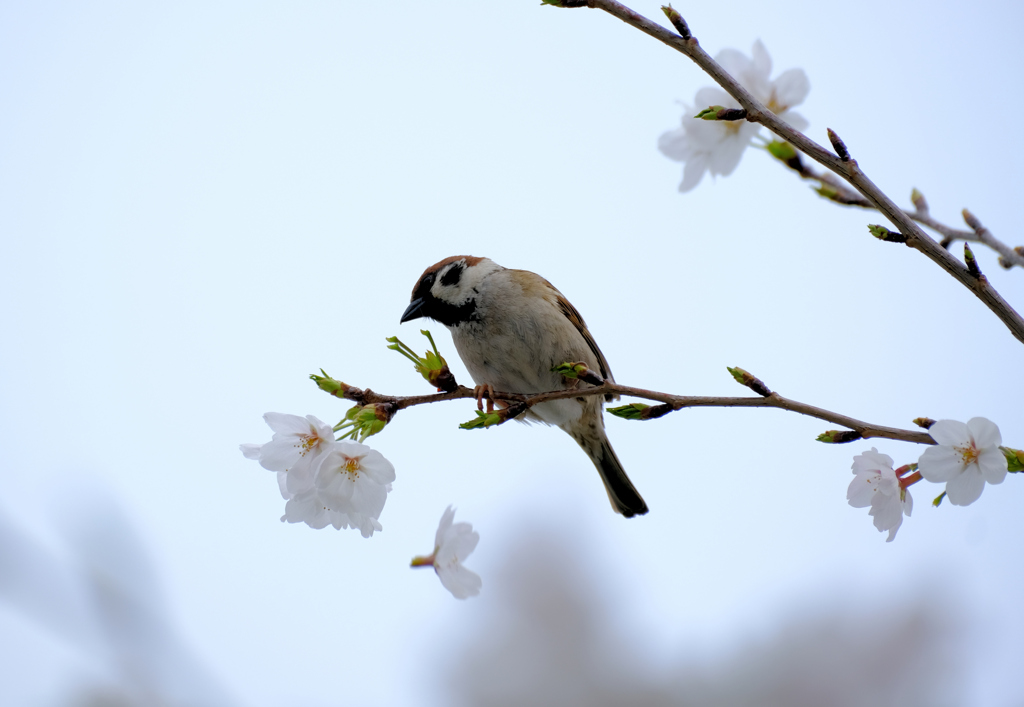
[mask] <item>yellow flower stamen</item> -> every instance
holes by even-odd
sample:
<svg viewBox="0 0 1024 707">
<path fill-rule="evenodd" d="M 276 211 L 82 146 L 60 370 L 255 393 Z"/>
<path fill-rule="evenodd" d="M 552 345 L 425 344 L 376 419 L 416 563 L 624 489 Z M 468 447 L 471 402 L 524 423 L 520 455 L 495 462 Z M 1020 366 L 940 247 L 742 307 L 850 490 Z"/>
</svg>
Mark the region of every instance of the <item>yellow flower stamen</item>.
<svg viewBox="0 0 1024 707">
<path fill-rule="evenodd" d="M 980 455 L 979 451 L 976 447 L 973 442 L 972 442 L 964 446 L 955 446 L 954 448 L 961 457 L 964 464 L 969 465 L 973 463 L 976 463 Z"/>
<path fill-rule="evenodd" d="M 312 449 L 318 445 L 320 440 L 318 436 L 313 434 L 308 435 L 299 435 L 300 442 L 296 445 L 294 445 L 300 449 L 300 456 L 304 456 Z"/>
<path fill-rule="evenodd" d="M 360 458 L 343 457 L 345 460 L 341 468 L 342 472 L 348 474 L 351 481 L 354 482 L 358 479 L 359 473 L 361 469 Z"/>
</svg>

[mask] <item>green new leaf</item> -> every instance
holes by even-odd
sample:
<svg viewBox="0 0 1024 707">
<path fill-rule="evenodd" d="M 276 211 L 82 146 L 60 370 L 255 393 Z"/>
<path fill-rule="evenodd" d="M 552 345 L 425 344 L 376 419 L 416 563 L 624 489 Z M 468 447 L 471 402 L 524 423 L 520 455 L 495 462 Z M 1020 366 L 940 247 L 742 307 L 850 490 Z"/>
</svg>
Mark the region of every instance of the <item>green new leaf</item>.
<svg viewBox="0 0 1024 707">
<path fill-rule="evenodd" d="M 940 495 L 933 500 L 932 504 L 934 507 L 938 507 L 946 496 L 946 492 L 944 490 Z"/>
<path fill-rule="evenodd" d="M 564 377 L 570 379 L 576 379 L 587 374 L 589 370 L 588 366 L 584 363 L 564 362 L 553 367 L 551 371 L 561 374 Z"/>
<path fill-rule="evenodd" d="M 832 186 L 825 183 L 823 183 L 818 187 L 813 189 L 818 195 L 829 200 L 833 200 L 839 195 L 839 191 Z"/>
<path fill-rule="evenodd" d="M 398 352 L 414 363 L 415 370 L 422 375 L 424 379 L 436 388 L 451 392 L 458 388 L 445 360 L 439 353 L 431 334 L 428 330 L 421 330 L 420 333 L 427 337 L 432 348 L 421 357 L 417 356 L 414 350 L 396 337 L 390 337 L 386 339 L 390 344 L 387 348 Z"/>
<path fill-rule="evenodd" d="M 633 403 L 617 407 L 607 408 L 606 411 L 613 415 L 624 419 L 637 420 L 646 419 L 643 412 L 652 406 L 641 403 Z"/>
<path fill-rule="evenodd" d="M 788 162 L 797 157 L 797 153 L 795 149 L 790 143 L 776 140 L 769 143 L 766 148 L 771 155 L 784 162 Z"/>
<path fill-rule="evenodd" d="M 711 106 L 700 111 L 697 115 L 693 116 L 694 118 L 699 119 L 714 121 L 718 120 L 718 116 L 719 112 L 725 110 L 724 106 L 716 105 L 715 106 Z"/>
<path fill-rule="evenodd" d="M 310 379 L 314 381 L 320 389 L 332 395 L 343 399 L 345 391 L 350 387 L 341 381 L 331 378 L 323 369 L 319 369 L 322 375 L 311 374 Z"/>
<path fill-rule="evenodd" d="M 459 425 L 460 429 L 472 429 L 485 428 L 502 423 L 502 417 L 498 412 L 486 413 L 480 410 L 475 410 L 476 418 Z"/>
</svg>

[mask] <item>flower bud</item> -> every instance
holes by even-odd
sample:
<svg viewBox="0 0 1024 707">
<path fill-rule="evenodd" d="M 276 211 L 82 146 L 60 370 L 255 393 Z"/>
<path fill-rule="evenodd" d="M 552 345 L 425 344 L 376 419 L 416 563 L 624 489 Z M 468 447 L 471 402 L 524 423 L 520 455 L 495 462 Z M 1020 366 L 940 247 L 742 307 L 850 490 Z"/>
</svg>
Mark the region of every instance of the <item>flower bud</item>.
<svg viewBox="0 0 1024 707">
<path fill-rule="evenodd" d="M 602 385 L 605 381 L 601 376 L 589 369 L 586 363 L 580 362 L 564 362 L 552 368 L 551 371 L 561 374 L 565 379 L 577 379 L 582 380 L 596 386 Z"/>
<path fill-rule="evenodd" d="M 737 382 L 751 389 L 758 394 L 764 397 L 772 396 L 772 393 L 763 382 L 748 372 L 741 368 L 735 367 L 727 367 L 727 369 Z"/>
<path fill-rule="evenodd" d="M 883 226 L 874 224 L 868 226 L 869 232 L 875 237 L 882 241 L 900 243 L 906 243 L 908 237 L 898 232 L 893 232 Z"/>
<path fill-rule="evenodd" d="M 351 397 L 362 393 L 360 389 L 348 385 L 341 381 L 332 378 L 322 369 L 320 370 L 323 375 L 311 374 L 310 379 L 314 381 L 320 389 L 336 397 L 354 399 Z"/>
<path fill-rule="evenodd" d="M 1007 463 L 1007 471 L 1014 473 L 1024 471 L 1024 450 L 1020 450 L 1007 447 L 999 447 L 1006 457 Z"/>
<path fill-rule="evenodd" d="M 422 358 L 416 355 L 414 351 L 396 337 L 390 337 L 386 339 L 390 344 L 387 348 L 398 352 L 413 362 L 415 369 L 426 380 L 437 389 L 447 392 L 452 392 L 458 389 L 458 385 L 445 360 L 439 353 L 429 330 L 421 330 L 421 334 L 427 337 L 433 350 L 426 352 Z"/>
<path fill-rule="evenodd" d="M 842 431 L 830 430 L 819 435 L 816 440 L 820 442 L 834 444 L 840 444 L 852 442 L 862 438 L 861 433 L 853 430 L 846 430 Z"/>
</svg>

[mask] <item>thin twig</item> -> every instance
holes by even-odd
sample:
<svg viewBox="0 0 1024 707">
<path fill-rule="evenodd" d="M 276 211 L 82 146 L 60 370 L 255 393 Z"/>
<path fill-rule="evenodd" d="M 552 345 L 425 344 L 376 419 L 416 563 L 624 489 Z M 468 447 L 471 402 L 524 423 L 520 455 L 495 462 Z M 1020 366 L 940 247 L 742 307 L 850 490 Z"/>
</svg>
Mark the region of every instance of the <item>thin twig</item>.
<svg viewBox="0 0 1024 707">
<path fill-rule="evenodd" d="M 817 162 L 846 180 L 907 237 L 906 245 L 921 252 L 971 291 L 1008 327 L 1015 338 L 1024 343 L 1024 319 L 1002 298 L 985 277 L 976 277 L 961 263 L 935 241 L 869 179 L 854 159 L 843 160 L 780 119 L 757 99 L 700 47 L 696 37 L 685 39 L 614 0 L 588 0 L 589 7 L 603 10 L 687 56 L 709 75 L 746 110 L 748 121 L 762 124 L 775 134 Z"/>
<path fill-rule="evenodd" d="M 930 435 L 924 432 L 893 428 L 860 421 L 854 418 L 783 397 L 773 392 L 766 396 L 750 397 L 690 396 L 674 395 L 608 382 L 603 385 L 579 389 L 553 391 L 532 395 L 498 392 L 494 393 L 493 400 L 521 403 L 529 407 L 546 401 L 595 395 L 617 394 L 655 401 L 669 405 L 674 410 L 697 407 L 758 407 L 777 408 L 816 418 L 846 427 L 858 433 L 859 438 L 884 438 L 922 444 L 935 444 Z M 399 410 L 419 405 L 461 399 L 477 399 L 477 392 L 463 385 L 451 392 L 414 396 L 390 396 L 346 385 L 342 397 L 364 405 L 375 403 L 391 403 Z M 843 441 L 852 441 L 858 438 L 850 436 Z"/>
<path fill-rule="evenodd" d="M 954 241 L 976 242 L 984 244 L 1000 255 L 999 264 L 1007 270 L 1015 266 L 1024 267 L 1024 247 L 1012 248 L 994 237 L 969 211 L 965 211 L 973 221 L 972 230 L 956 229 L 946 225 L 931 216 L 927 203 L 919 192 L 914 189 L 914 210 L 902 210 L 908 217 L 940 234 L 942 238 L 939 244 L 941 248 L 948 248 Z M 822 187 L 817 190 L 822 197 L 841 205 L 875 209 L 872 203 L 841 183 L 830 173 L 817 171 L 800 161 L 798 153 L 797 158 L 785 161 L 786 165 L 806 180 L 820 182 Z"/>
</svg>

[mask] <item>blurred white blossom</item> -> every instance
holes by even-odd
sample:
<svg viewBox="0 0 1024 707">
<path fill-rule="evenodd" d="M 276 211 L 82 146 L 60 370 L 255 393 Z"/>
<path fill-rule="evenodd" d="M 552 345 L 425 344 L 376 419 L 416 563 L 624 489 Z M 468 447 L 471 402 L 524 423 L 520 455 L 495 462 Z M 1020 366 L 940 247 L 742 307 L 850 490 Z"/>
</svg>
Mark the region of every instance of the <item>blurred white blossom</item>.
<svg viewBox="0 0 1024 707">
<path fill-rule="evenodd" d="M 698 111 L 706 107 L 718 105 L 728 108 L 740 108 L 739 104 L 720 87 L 705 87 L 697 92 L 693 107 L 684 104 L 685 111 L 680 127 L 662 134 L 657 147 L 668 158 L 685 163 L 683 179 L 679 186 L 680 193 L 690 191 L 700 182 L 705 172 L 725 176 L 731 174 L 739 163 L 743 152 L 760 130 L 760 126 L 745 120 L 733 121 L 708 121 L 691 117 Z M 803 130 L 809 125 L 804 117 L 790 109 L 803 102 L 810 90 L 809 81 L 803 69 L 790 69 L 771 81 L 772 60 L 759 39 L 754 43 L 751 58 L 734 49 L 725 49 L 718 54 L 716 61 L 773 112 L 796 129 Z"/>
<path fill-rule="evenodd" d="M 980 497 L 986 483 L 1001 484 L 1007 473 L 1007 459 L 1000 449 L 1001 435 L 997 425 L 983 417 L 975 417 L 964 423 L 953 420 L 939 420 L 927 430 L 938 445 L 925 450 L 919 460 L 919 471 L 926 480 L 933 482 L 946 482 L 946 495 L 953 505 L 969 505 Z"/>
<path fill-rule="evenodd" d="M 475 573 L 462 566 L 461 562 L 472 553 L 479 541 L 479 534 L 472 529 L 472 525 L 464 522 L 453 523 L 455 510 L 449 505 L 441 519 L 436 533 L 434 553 L 429 556 L 416 556 L 411 563 L 413 567 L 426 566 L 433 566 L 443 586 L 457 598 L 462 599 L 478 595 L 482 584 L 481 578 Z"/>
<path fill-rule="evenodd" d="M 856 508 L 870 507 L 869 515 L 874 518 L 874 525 L 880 532 L 889 531 L 887 542 L 891 542 L 902 523 L 904 514 L 909 517 L 912 511 L 912 499 L 909 492 L 901 487 L 899 480 L 893 468 L 893 461 L 891 457 L 880 453 L 874 448 L 854 457 L 852 468 L 855 477 L 849 486 L 847 496 L 849 504 Z"/>
</svg>

